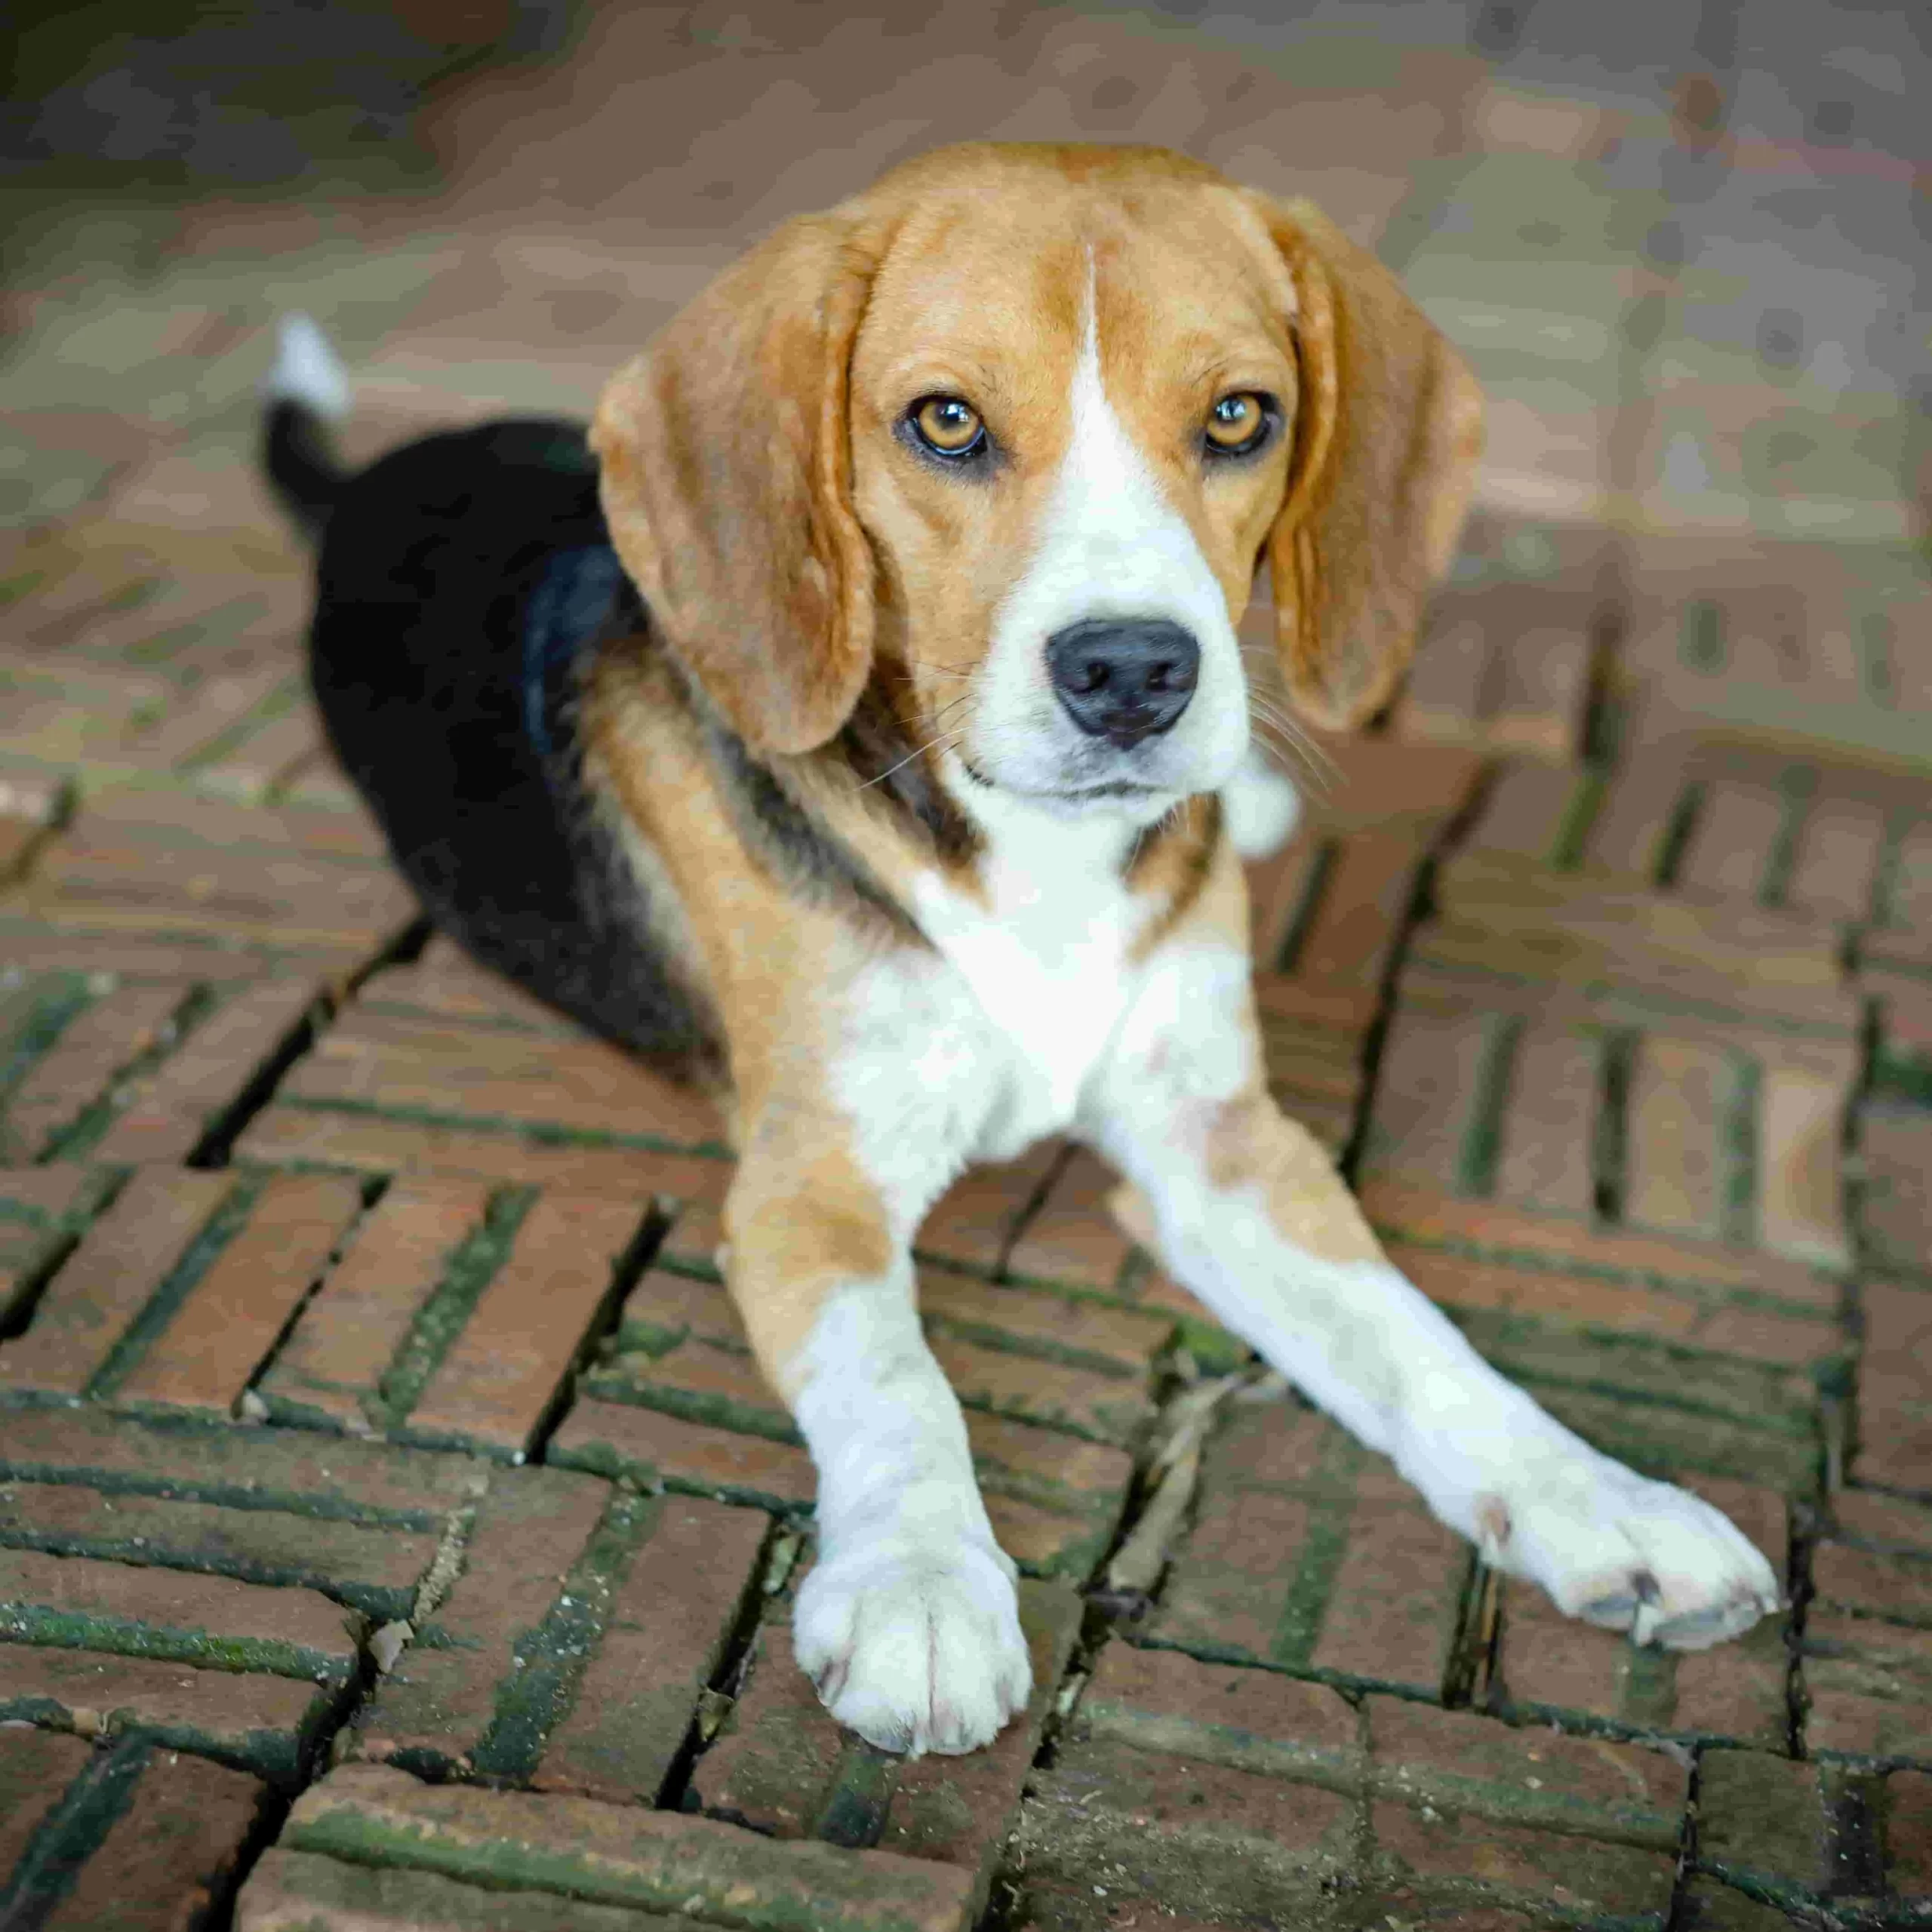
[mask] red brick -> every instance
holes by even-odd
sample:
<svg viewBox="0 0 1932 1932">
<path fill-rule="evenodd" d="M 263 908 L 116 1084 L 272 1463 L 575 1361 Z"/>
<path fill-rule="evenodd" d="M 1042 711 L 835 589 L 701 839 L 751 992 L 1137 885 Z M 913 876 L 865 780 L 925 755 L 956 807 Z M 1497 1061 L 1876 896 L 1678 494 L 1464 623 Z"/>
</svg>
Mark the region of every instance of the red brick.
<svg viewBox="0 0 1932 1932">
<path fill-rule="evenodd" d="M 428 1570 L 436 1551 L 435 1534 L 387 1524 L 380 1529 L 327 1517 L 103 1490 L 69 1481 L 23 1482 L 0 1486 L 0 1522 L 13 1540 L 30 1546 L 131 1564 L 153 1564 L 235 1576 L 263 1583 L 306 1583 L 391 1616 L 406 1615 L 417 1579 Z"/>
<path fill-rule="evenodd" d="M 1905 1622 L 1932 1624 L 1932 1559 L 1882 1553 L 1829 1542 L 1820 1543 L 1814 1552 L 1812 1567 L 1814 1585 L 1819 1600 L 1826 1607 Z"/>
<path fill-rule="evenodd" d="M 1787 896 L 1788 903 L 1823 916 L 1863 920 L 1871 911 L 1874 876 L 1884 838 L 1884 815 L 1876 807 L 1864 801 L 1826 797 L 1815 802 L 1805 817 Z"/>
<path fill-rule="evenodd" d="M 929 1211 L 915 1239 L 914 1247 L 921 1257 L 979 1272 L 993 1274 L 1001 1268 L 1028 1207 L 1064 1154 L 1063 1143 L 1043 1143 L 1018 1161 L 969 1169 Z"/>
<path fill-rule="evenodd" d="M 43 1821 L 92 1757 L 91 1746 L 81 1739 L 31 1729 L 10 1729 L 0 1734 L 0 1871 L 11 1874 Z"/>
<path fill-rule="evenodd" d="M 1438 747 L 1359 734 L 1313 734 L 1330 768 L 1327 786 L 1307 799 L 1311 817 L 1324 829 L 1337 833 L 1364 830 L 1398 832 L 1420 843 L 1460 811 L 1473 792 L 1484 766 L 1480 755 L 1460 747 Z"/>
<path fill-rule="evenodd" d="M 1286 975 L 1300 987 L 1354 997 L 1379 988 L 1413 896 L 1418 858 L 1414 847 L 1401 835 L 1358 832 L 1339 843 L 1321 884 L 1319 899 L 1304 927 Z"/>
<path fill-rule="evenodd" d="M 808 1454 L 799 1446 L 621 1401 L 583 1398 L 572 1405 L 550 1441 L 549 1459 L 563 1466 L 667 1483 L 675 1487 L 772 1506 L 804 1504 L 815 1494 L 816 1480 Z"/>
<path fill-rule="evenodd" d="M 1737 1290 L 1767 1297 L 1821 1316 L 1835 1319 L 1842 1295 L 1841 1284 L 1819 1271 L 1735 1244 L 1660 1236 L 1621 1228 L 1595 1228 L 1494 1202 L 1459 1201 L 1438 1189 L 1377 1180 L 1364 1183 L 1360 1195 L 1371 1220 L 1387 1235 L 1404 1235 L 1418 1244 L 1466 1247 L 1503 1257 L 1519 1254 L 1582 1265 L 1640 1281 L 1649 1277 L 1684 1285 L 1718 1298 Z"/>
<path fill-rule="evenodd" d="M 1083 1150 L 1076 1153 L 1057 1177 L 1038 1210 L 1028 1219 L 1004 1263 L 1014 1276 L 1063 1283 L 1106 1291 L 1115 1289 L 1134 1245 L 1106 1212 L 1106 1201 L 1118 1181 L 1116 1174 L 1096 1156 Z"/>
<path fill-rule="evenodd" d="M 1104 1649 L 1078 1705 L 1073 1735 L 1113 1740 L 1140 1751 L 1208 1761 L 1347 1790 L 1358 1788 L 1364 1768 L 1355 1713 L 1334 1690 L 1276 1673 L 1204 1662 L 1180 1652 L 1113 1642 Z"/>
<path fill-rule="evenodd" d="M 7 1138 L 26 1156 L 36 1156 L 107 1089 L 115 1073 L 167 1035 L 173 1017 L 189 989 L 182 984 L 126 986 L 106 995 L 69 1023 L 51 1050 L 38 1060 L 14 1090 L 5 1112 Z"/>
<path fill-rule="evenodd" d="M 198 1669 L 183 1663 L 9 1643 L 0 1646 L 0 1717 L 55 1724 L 86 1736 L 139 1731 L 168 1748 L 242 1758 L 279 1784 L 294 1784 L 304 1753 L 333 1710 L 334 1699 L 328 1687 L 259 1672 Z"/>
<path fill-rule="evenodd" d="M 1591 654 L 1587 608 L 1572 608 L 1561 623 L 1546 623 L 1509 637 L 1498 654 L 1485 737 L 1488 748 L 1561 762 L 1579 755 L 1588 697 Z"/>
<path fill-rule="evenodd" d="M 232 1580 L 17 1549 L 0 1549 L 0 1638 L 67 1642 L 70 1638 L 42 1634 L 46 1626 L 34 1613 L 45 1611 L 60 1620 L 79 1620 L 98 1647 L 127 1654 L 175 1656 L 190 1663 L 205 1654 L 232 1667 L 346 1681 L 357 1666 L 346 1614 L 337 1605 L 309 1589 L 269 1587 Z"/>
<path fill-rule="evenodd" d="M 157 1752 L 144 1767 L 128 1806 L 45 1923 L 48 1932 L 175 1932 L 193 1923 L 223 1893 L 257 1819 L 265 1788 L 251 1776 L 189 1756 Z"/>
<path fill-rule="evenodd" d="M 256 1117 L 235 1145 L 237 1158 L 271 1167 L 299 1162 L 375 1173 L 475 1178 L 506 1183 L 553 1187 L 574 1195 L 598 1195 L 640 1201 L 662 1190 L 688 1198 L 722 1201 L 734 1169 L 724 1161 L 638 1148 L 557 1145 L 526 1138 L 515 1131 L 422 1124 L 354 1113 L 272 1105 Z"/>
<path fill-rule="evenodd" d="M 235 1183 L 229 1174 L 147 1171 L 135 1174 L 42 1294 L 27 1333 L 0 1345 L 0 1385 L 74 1396 L 80 1395 L 128 1324 L 140 1313 L 172 1264 Z"/>
<path fill-rule="evenodd" d="M 1924 1487 L 1932 1466 L 1932 1293 L 1887 1281 L 1867 1281 L 1861 1292 L 1866 1334 L 1859 1367 L 1860 1444 L 1854 1466 L 1860 1480 Z"/>
<path fill-rule="evenodd" d="M 314 1100 L 345 1100 L 389 1108 L 629 1135 L 655 1135 L 686 1147 L 723 1140 L 723 1122 L 712 1104 L 663 1080 L 615 1048 L 598 1041 L 565 1040 L 352 1008 L 292 1072 L 284 1094 Z"/>
<path fill-rule="evenodd" d="M 1910 1269 L 1932 1273 L 1932 1115 L 1918 1108 L 1870 1104 L 1860 1110 L 1858 1133 L 1859 1158 L 1866 1179 L 1862 1203 L 1862 1223 L 1867 1237 L 1882 1258 Z"/>
<path fill-rule="evenodd" d="M 75 1209 L 90 1182 L 86 1171 L 75 1166 L 50 1166 L 0 1171 L 0 1326 L 11 1326 L 17 1298 L 38 1283 L 64 1238 L 63 1224 Z M 6 1355 L 0 1352 L 0 1379 L 5 1379 Z"/>
<path fill-rule="evenodd" d="M 1909 1552 L 1932 1561 L 1932 1506 L 1871 1490 L 1841 1490 L 1833 1497 L 1832 1512 L 1837 1531 L 1849 1540 L 1886 1549 Z"/>
<path fill-rule="evenodd" d="M 1277 852 L 1247 866 L 1245 873 L 1250 912 L 1251 951 L 1258 971 L 1274 971 L 1307 905 L 1310 891 L 1318 882 L 1315 863 L 1324 846 L 1318 837 L 1304 828 Z"/>
<path fill-rule="evenodd" d="M 556 1397 L 578 1352 L 613 1291 L 615 1267 L 640 1231 L 644 1217 L 635 1207 L 597 1198 L 541 1197 L 519 1228 L 512 1253 L 485 1288 L 463 1329 L 443 1358 L 407 1420 L 411 1433 L 435 1439 L 464 1441 L 520 1459 Z"/>
<path fill-rule="evenodd" d="M 803 1838 L 834 1823 L 828 1812 L 841 1803 L 878 1817 L 881 1848 L 964 1867 L 984 1887 L 1018 1804 L 1080 1620 L 1080 1599 L 1063 1585 L 1021 1584 L 1021 1617 L 1032 1658 L 1035 1690 L 1029 1706 L 986 1748 L 964 1758 L 884 1761 L 840 1730 L 795 1663 L 786 1614 L 775 1609 L 759 1632 L 748 1680 L 723 1728 L 693 1768 L 692 1783 L 706 1810 L 780 1838 Z"/>
<path fill-rule="evenodd" d="M 1521 1730 L 1475 1715 L 1395 1699 L 1375 1697 L 1367 1702 L 1368 1730 L 1376 1789 L 1387 1798 L 1540 1829 L 1609 1838 L 1674 1850 L 1689 1795 L 1688 1769 L 1669 1755 L 1641 1746 L 1564 1736 L 1543 1726 Z"/>
<path fill-rule="evenodd" d="M 491 1726 L 500 1688 L 517 1670 L 524 1647 L 555 1601 L 565 1580 L 598 1526 L 611 1493 L 608 1485 L 587 1476 L 546 1469 L 494 1471 L 464 1542 L 462 1570 L 445 1598 L 356 1717 L 356 1749 L 363 1758 L 385 1758 L 403 1753 L 437 1764 L 463 1767 Z"/>
<path fill-rule="evenodd" d="M 1447 622 L 1439 609 L 1418 650 L 1392 718 L 1393 731 L 1405 740 L 1454 746 L 1478 746 L 1483 741 L 1482 700 L 1491 662 L 1492 647 L 1487 626 L 1482 616 L 1451 614 Z"/>
<path fill-rule="evenodd" d="M 133 1084 L 127 1104 L 94 1152 L 94 1158 L 108 1163 L 176 1161 L 184 1158 L 317 1000 L 321 989 L 309 980 L 294 979 L 267 981 L 241 992 L 195 1029 L 185 1043 L 153 1072 Z"/>
<path fill-rule="evenodd" d="M 1707 786 L 1679 863 L 1675 884 L 1692 894 L 1755 900 L 1767 875 L 1770 857 L 1784 825 L 1787 810 L 1783 795 L 1768 785 L 1730 781 L 1714 782 Z"/>
<path fill-rule="evenodd" d="M 1762 1069 L 1758 1100 L 1758 1157 L 1759 1239 L 1775 1252 L 1832 1268 L 1848 1266 L 1851 1251 L 1841 1213 L 1842 1181 L 1839 1156 L 1848 1079 L 1798 1064 L 1773 1063 Z"/>
<path fill-rule="evenodd" d="M 1804 1644 L 1804 1737 L 1809 1752 L 1932 1759 L 1932 1631 L 1907 1629 L 1867 1617 L 1849 1617 L 1815 1607 L 1807 1620 Z"/>
<path fill-rule="evenodd" d="M 1577 772 L 1539 764 L 1509 764 L 1499 771 L 1487 789 L 1481 808 L 1462 843 L 1467 848 L 1541 866 L 1550 863 L 1564 826 L 1575 809 L 1581 777 Z"/>
<path fill-rule="evenodd" d="M 262 1393 L 272 1401 L 356 1431 L 371 1427 L 383 1376 L 408 1334 L 420 1307 L 441 1281 L 452 1252 L 483 1218 L 491 1190 L 482 1182 L 426 1179 L 399 1181 L 386 1193 L 358 1228 L 347 1251 L 324 1279 L 260 1383 Z"/>
<path fill-rule="evenodd" d="M 964 1340 L 937 1324 L 928 1339 L 933 1354 L 963 1405 L 1092 1439 L 1124 1444 L 1131 1443 L 1153 1417 L 1153 1405 L 1145 1376 L 1124 1377 Z"/>
<path fill-rule="evenodd" d="M 1884 1835 L 1887 1860 L 1886 1882 L 1888 1893 L 1921 1902 L 1932 1898 L 1932 1775 L 1920 1770 L 1895 1770 L 1885 1780 Z"/>
<path fill-rule="evenodd" d="M 969 1334 L 977 1331 L 997 1335 L 1017 1348 L 1038 1349 L 1044 1358 L 1063 1352 L 1114 1365 L 1127 1377 L 1144 1378 L 1150 1361 L 1171 1334 L 1172 1323 L 1161 1317 L 1038 1289 L 1013 1287 L 934 1271 L 920 1275 L 918 1291 L 921 1315 Z"/>
<path fill-rule="evenodd" d="M 689 1728 L 699 1692 L 711 1681 L 755 1573 L 768 1524 L 758 1513 L 674 1494 L 663 1497 L 648 1535 L 609 1604 L 596 1652 L 585 1669 L 570 1715 L 550 1734 L 534 1782 L 538 1788 L 579 1790 L 595 1795 L 654 1803 Z"/>
<path fill-rule="evenodd" d="M 473 1465 L 451 1457 L 291 1430 L 223 1429 L 189 1432 L 88 1407 L 0 1408 L 0 1475 L 8 1479 L 75 1482 L 109 1490 L 148 1491 L 261 1508 L 311 1510 L 354 1521 L 406 1523 L 420 1529 L 472 1497 L 478 1473 Z"/>
<path fill-rule="evenodd" d="M 367 950 L 383 942 L 408 922 L 415 907 L 402 881 L 383 867 L 312 854 L 245 851 L 122 838 L 77 828 L 49 847 L 36 867 L 28 903 L 40 915 L 58 923 L 104 931 L 217 932 L 278 946 L 336 945 Z"/>
<path fill-rule="evenodd" d="M 1401 1008 L 1398 1011 L 1385 1044 L 1364 1163 L 1368 1174 L 1430 1184 L 1450 1192 L 1457 1186 L 1467 1119 L 1489 1046 L 1488 1026 L 1481 1014 L 1443 1017 Z"/>
<path fill-rule="evenodd" d="M 255 844 L 343 857 L 381 860 L 386 850 L 380 829 L 363 807 L 348 811 L 319 811 L 256 804 L 248 806 L 165 785 L 137 785 L 103 791 L 90 797 L 78 822 L 88 828 L 115 826 L 121 835 L 140 838 L 169 834 L 180 841 L 223 849 Z"/>
<path fill-rule="evenodd" d="M 518 1877 L 574 1897 L 755 1921 L 783 1911 L 829 1932 L 964 1932 L 971 1881 L 962 1872 L 880 1851 L 844 1851 L 808 1843 L 781 1844 L 713 1820 L 568 1797 L 423 1784 L 385 1766 L 352 1764 L 339 1768 L 298 1799 L 279 1842 L 288 1849 L 327 1852 L 348 1843 L 368 1862 L 426 1866 L 452 1876 L 472 1871 L 500 1887 Z M 310 1920 L 279 1912 L 271 1887 L 259 1902 L 251 1881 L 238 1902 L 239 1932 L 293 1932 Z"/>
<path fill-rule="evenodd" d="M 361 1187 L 347 1179 L 321 1176 L 271 1176 L 245 1226 L 229 1241 L 116 1393 L 122 1401 L 228 1414 L 361 1208 Z"/>
<path fill-rule="evenodd" d="M 1518 1040 L 1502 1119 L 1495 1176 L 1497 1197 L 1512 1204 L 1587 1218 L 1595 1204 L 1592 1153 L 1599 1091 L 1599 1056 L 1596 1042 L 1575 1033 L 1533 1028 Z"/>
<path fill-rule="evenodd" d="M 368 983 L 362 1002 L 373 1011 L 400 1006 L 459 1021 L 485 1020 L 507 1023 L 547 1033 L 582 1037 L 580 1029 L 561 1014 L 464 953 L 452 939 L 440 934 L 432 937 L 416 962 L 387 968 Z"/>
<path fill-rule="evenodd" d="M 1638 1226 L 1709 1238 L 1718 1233 L 1721 1220 L 1721 1178 L 1718 1166 L 1721 1120 L 1734 1076 L 1729 1056 L 1707 1045 L 1651 1035 L 1641 1041 L 1630 1078 L 1625 1204 L 1626 1217 Z"/>
</svg>

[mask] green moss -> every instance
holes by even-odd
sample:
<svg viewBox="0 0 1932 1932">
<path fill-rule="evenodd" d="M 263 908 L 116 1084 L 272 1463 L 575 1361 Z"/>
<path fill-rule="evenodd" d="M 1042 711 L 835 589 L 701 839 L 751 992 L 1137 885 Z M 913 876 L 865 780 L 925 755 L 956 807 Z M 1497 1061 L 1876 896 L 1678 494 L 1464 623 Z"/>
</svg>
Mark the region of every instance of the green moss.
<svg viewBox="0 0 1932 1932">
<path fill-rule="evenodd" d="M 352 1660 L 278 1640 L 223 1636 L 197 1629 L 159 1628 L 131 1618 L 54 1609 L 17 1602 L 0 1602 L 0 1638 L 48 1647 L 88 1651 L 183 1663 L 201 1668 L 240 1673 L 260 1672 L 299 1679 L 341 1684 L 353 1670 Z"/>
</svg>

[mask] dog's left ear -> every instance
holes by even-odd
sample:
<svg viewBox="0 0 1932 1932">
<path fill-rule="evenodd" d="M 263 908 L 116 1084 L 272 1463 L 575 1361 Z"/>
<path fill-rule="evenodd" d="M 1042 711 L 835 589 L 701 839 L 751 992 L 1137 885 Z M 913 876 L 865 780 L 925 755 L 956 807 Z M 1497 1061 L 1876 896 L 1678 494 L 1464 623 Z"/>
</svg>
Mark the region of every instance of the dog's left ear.
<svg viewBox="0 0 1932 1932">
<path fill-rule="evenodd" d="M 711 284 L 605 386 L 590 437 L 601 462 L 601 499 L 614 546 L 642 593 L 654 624 L 728 723 L 757 752 L 792 754 L 815 749 L 840 730 L 863 689 L 872 660 L 875 558 L 851 505 L 847 369 L 874 266 L 861 223 L 835 213 L 789 220 Z"/>
<path fill-rule="evenodd" d="M 1300 382 L 1288 492 L 1267 543 L 1283 677 L 1298 708 L 1318 725 L 1342 729 L 1361 723 L 1385 703 L 1410 660 L 1429 592 L 1452 561 L 1482 443 L 1482 394 L 1466 365 L 1381 264 L 1306 202 L 1277 203 L 1254 196 L 1294 284 L 1298 310 L 1292 320 Z"/>
</svg>

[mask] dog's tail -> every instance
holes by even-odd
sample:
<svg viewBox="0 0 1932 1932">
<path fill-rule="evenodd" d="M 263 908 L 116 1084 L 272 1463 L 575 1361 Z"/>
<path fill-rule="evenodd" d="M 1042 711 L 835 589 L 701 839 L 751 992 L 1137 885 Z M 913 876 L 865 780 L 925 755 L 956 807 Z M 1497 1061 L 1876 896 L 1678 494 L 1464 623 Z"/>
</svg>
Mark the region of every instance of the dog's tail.
<svg viewBox="0 0 1932 1932">
<path fill-rule="evenodd" d="M 276 359 L 261 389 L 266 405 L 262 445 L 264 464 L 272 488 L 306 535 L 316 540 L 325 528 L 348 473 L 337 461 L 330 426 L 348 414 L 351 394 L 348 376 L 320 328 L 306 314 L 287 315 L 281 324 Z"/>
</svg>

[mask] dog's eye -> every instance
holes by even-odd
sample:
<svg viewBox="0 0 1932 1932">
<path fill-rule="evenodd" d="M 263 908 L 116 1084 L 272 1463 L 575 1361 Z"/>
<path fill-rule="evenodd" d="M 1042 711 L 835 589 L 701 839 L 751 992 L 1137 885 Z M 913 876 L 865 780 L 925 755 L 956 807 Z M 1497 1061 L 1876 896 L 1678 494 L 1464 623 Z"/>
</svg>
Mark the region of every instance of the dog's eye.
<svg viewBox="0 0 1932 1932">
<path fill-rule="evenodd" d="M 1205 446 L 1212 454 L 1238 456 L 1251 454 L 1266 440 L 1278 414 L 1272 398 L 1259 392 L 1238 392 L 1222 397 L 1211 408 L 1204 427 Z"/>
<path fill-rule="evenodd" d="M 986 435 L 982 418 L 971 405 L 957 397 L 934 395 L 914 404 L 906 418 L 921 443 L 934 454 L 958 460 L 977 455 L 986 447 Z"/>
</svg>

